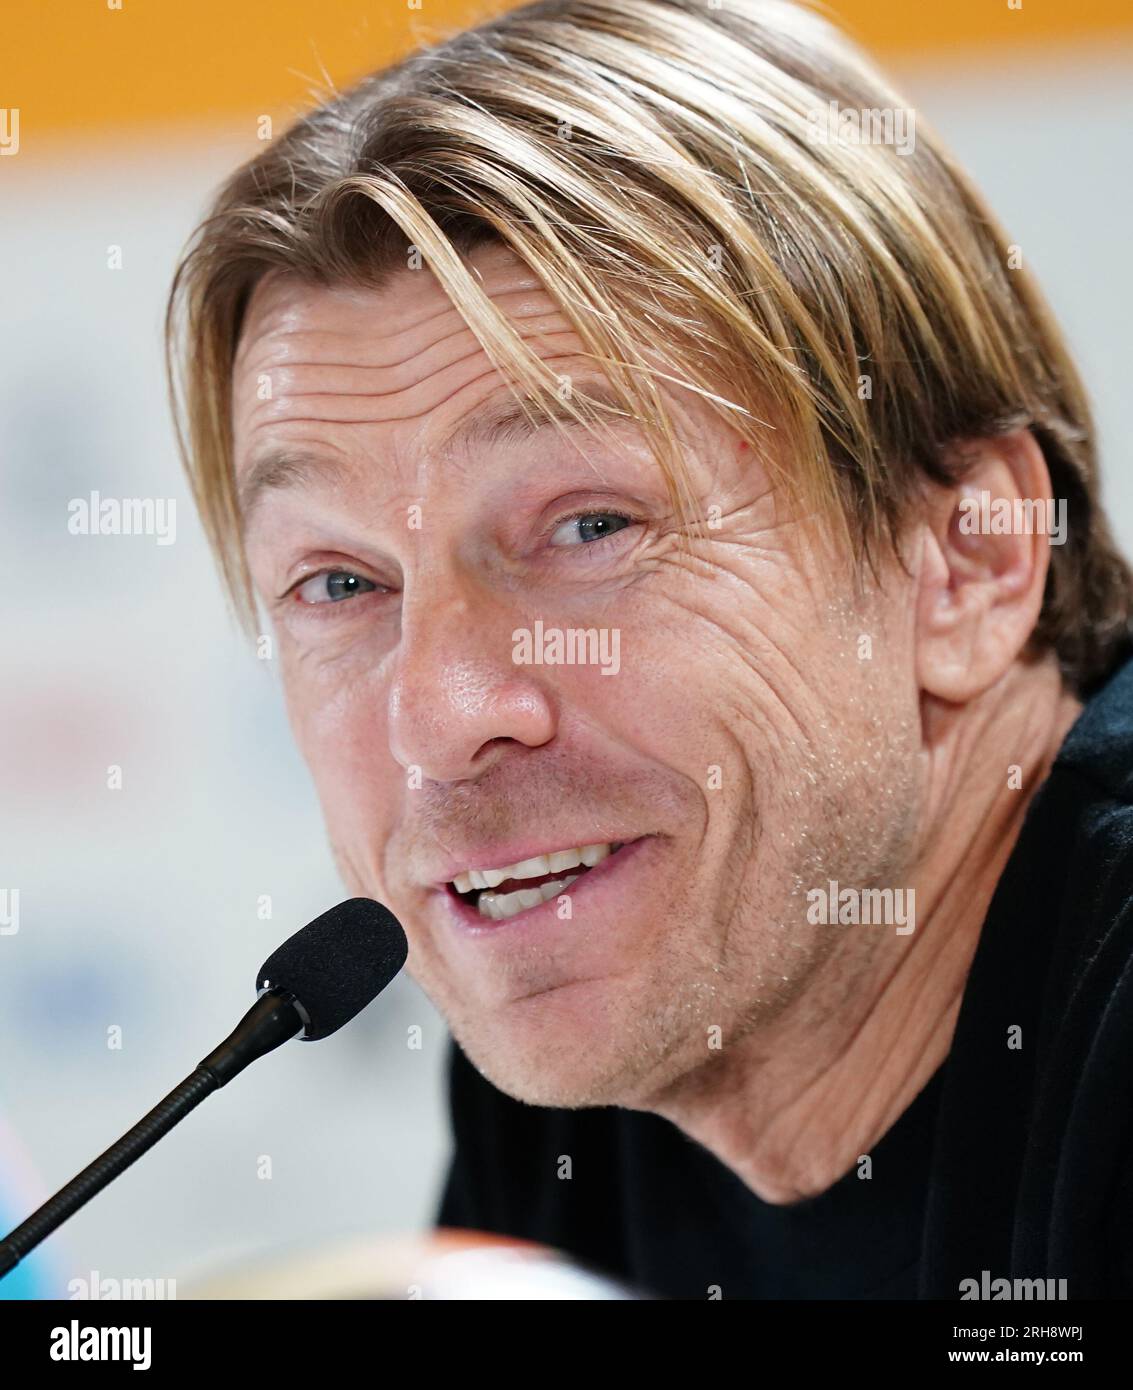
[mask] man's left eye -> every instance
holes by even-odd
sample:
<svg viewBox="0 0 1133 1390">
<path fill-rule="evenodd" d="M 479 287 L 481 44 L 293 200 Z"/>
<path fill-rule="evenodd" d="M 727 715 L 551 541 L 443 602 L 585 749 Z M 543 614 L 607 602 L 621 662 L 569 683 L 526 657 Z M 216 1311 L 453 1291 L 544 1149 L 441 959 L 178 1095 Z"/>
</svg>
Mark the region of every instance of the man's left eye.
<svg viewBox="0 0 1133 1390">
<path fill-rule="evenodd" d="M 630 525 L 631 518 L 615 513 L 593 512 L 570 517 L 559 523 L 551 536 L 549 543 L 554 546 L 569 546 L 592 543 L 601 540 Z"/>
<path fill-rule="evenodd" d="M 357 594 L 375 590 L 377 586 L 373 582 L 352 573 L 343 571 L 329 571 L 312 576 L 299 585 L 296 591 L 299 600 L 310 605 L 341 601 Z"/>
</svg>

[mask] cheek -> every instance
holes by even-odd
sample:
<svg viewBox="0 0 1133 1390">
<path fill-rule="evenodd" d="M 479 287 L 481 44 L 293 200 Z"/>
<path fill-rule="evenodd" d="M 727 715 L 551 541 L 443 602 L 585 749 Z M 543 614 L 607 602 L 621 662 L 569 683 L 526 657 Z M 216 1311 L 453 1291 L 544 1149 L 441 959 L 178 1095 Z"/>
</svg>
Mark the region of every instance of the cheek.
<svg viewBox="0 0 1133 1390">
<path fill-rule="evenodd" d="M 604 677 L 591 669 L 563 691 L 563 706 L 589 730 L 588 741 L 607 739 L 634 763 L 651 769 L 679 795 L 680 818 L 691 832 L 716 805 L 730 800 L 751 781 L 737 762 L 738 746 L 731 709 L 740 702 L 736 687 L 743 674 L 727 656 L 714 648 L 702 619 L 691 619 L 680 633 L 659 623 L 627 625 L 623 636 L 621 670 L 616 676 Z"/>
<path fill-rule="evenodd" d="M 377 810 L 395 803 L 398 780 L 404 773 L 389 754 L 385 691 L 379 691 L 372 676 L 358 675 L 348 681 L 310 676 L 301 668 L 285 668 L 284 691 L 288 716 L 297 746 L 313 778 L 329 824 L 342 825 L 348 812 L 352 819 L 361 813 L 366 824 L 373 828 Z"/>
</svg>

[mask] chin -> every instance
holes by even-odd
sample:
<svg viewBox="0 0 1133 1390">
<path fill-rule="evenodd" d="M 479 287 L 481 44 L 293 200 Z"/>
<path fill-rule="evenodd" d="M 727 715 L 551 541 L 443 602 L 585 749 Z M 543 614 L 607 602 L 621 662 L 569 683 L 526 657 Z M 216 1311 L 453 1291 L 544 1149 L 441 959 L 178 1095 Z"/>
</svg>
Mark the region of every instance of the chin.
<svg viewBox="0 0 1133 1390">
<path fill-rule="evenodd" d="M 513 1099 L 534 1106 L 569 1109 L 617 1105 L 620 1092 L 610 1077 L 600 1072 L 571 1065 L 559 1067 L 534 1067 L 514 1054 L 494 1055 L 483 1062 L 469 1051 L 469 1056 L 496 1088 Z"/>
<path fill-rule="evenodd" d="M 533 1105 L 558 1108 L 581 1108 L 622 1104 L 633 1087 L 627 1058 L 634 1055 L 629 1039 L 633 1030 L 584 1028 L 563 1013 L 556 1027 L 548 1020 L 545 1000 L 538 1027 L 518 1026 L 514 1020 L 488 1025 L 483 1021 L 453 1032 L 467 1057 L 497 1089 L 516 1100 Z"/>
</svg>

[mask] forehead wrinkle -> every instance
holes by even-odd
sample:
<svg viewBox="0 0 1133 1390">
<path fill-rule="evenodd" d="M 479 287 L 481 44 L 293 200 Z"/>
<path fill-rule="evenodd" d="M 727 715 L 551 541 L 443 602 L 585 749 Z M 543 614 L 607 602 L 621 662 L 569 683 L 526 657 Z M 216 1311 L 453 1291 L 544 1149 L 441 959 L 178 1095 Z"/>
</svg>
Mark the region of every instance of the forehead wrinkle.
<svg viewBox="0 0 1133 1390">
<path fill-rule="evenodd" d="M 449 332 L 393 361 L 383 362 L 321 360 L 316 357 L 297 361 L 293 355 L 295 347 L 272 365 L 274 355 L 268 352 L 266 361 L 241 363 L 238 369 L 250 375 L 263 373 L 280 380 L 280 396 L 294 396 L 372 394 L 365 391 L 323 389 L 302 391 L 288 389 L 287 381 L 305 374 L 331 371 L 362 376 L 376 372 L 384 372 L 392 378 L 391 389 L 371 393 L 380 397 L 415 388 L 441 372 L 485 354 L 482 346 L 463 320 Z M 546 348 L 553 346 L 555 339 L 566 338 L 577 341 L 572 329 L 566 328 L 551 332 L 544 329 L 526 339 L 529 344 L 541 343 Z M 408 368 L 415 366 L 419 369 L 410 381 Z M 460 339 L 466 339 L 463 352 L 455 347 Z M 323 336 L 318 329 L 308 329 L 303 333 Z M 462 385 L 470 385 L 480 378 L 473 378 Z M 439 352 L 446 347 L 454 349 L 448 353 Z M 260 403 L 270 407 L 271 400 Z M 400 335 L 391 335 L 391 342 Z"/>
<path fill-rule="evenodd" d="M 505 383 L 459 419 L 421 459 L 422 471 L 438 460 L 454 465 L 462 453 L 469 464 L 468 456 L 476 450 L 532 439 L 549 428 L 583 429 L 556 396 L 542 402 L 542 406 L 534 406 L 535 420 L 529 420 Z M 350 467 L 349 461 L 324 455 L 307 447 L 283 444 L 269 450 L 250 465 L 238 487 L 239 507 L 245 526 L 265 494 L 270 490 L 309 487 L 314 481 L 337 482 Z M 584 383 L 589 398 L 614 410 L 620 406 L 614 391 L 601 377 Z M 371 421 L 328 420 L 323 417 L 288 418 L 288 424 L 366 425 Z M 618 428 L 637 424 L 623 413 L 607 422 Z M 461 386 L 436 405 L 441 406 L 466 387 Z M 538 399 L 524 394 L 529 407 Z"/>
<path fill-rule="evenodd" d="M 483 347 L 457 309 L 437 285 L 438 306 L 407 327 L 415 330 L 434 323 L 443 330 L 418 349 L 392 360 L 364 361 L 296 361 L 296 353 L 336 349 L 340 342 L 358 343 L 359 330 L 347 326 L 329 327 L 303 320 L 312 318 L 311 305 L 297 309 L 292 301 L 264 304 L 258 317 L 249 319 L 236 370 L 249 376 L 284 376 L 273 399 L 249 398 L 240 392 L 250 409 L 245 417 L 249 437 L 265 424 L 300 422 L 301 417 L 285 415 L 287 398 L 310 401 L 319 397 L 344 403 L 369 397 L 378 402 L 425 385 L 435 375 L 483 353 Z M 521 332 L 535 349 L 534 339 L 573 335 L 569 325 L 552 333 L 552 327 L 565 322 L 561 308 L 540 284 L 525 276 L 522 282 L 495 295 L 498 306 L 518 300 L 511 318 L 525 324 Z M 323 372 L 349 373 L 362 379 L 358 387 L 288 390 L 287 378 Z M 398 335 L 408 330 L 395 311 L 382 337 L 396 348 Z M 372 393 L 364 383 L 374 371 L 386 371 L 392 378 L 386 390 Z M 449 396 L 420 410 L 409 409 L 390 418 L 397 423 L 448 404 Z M 445 353 L 445 346 L 465 339 L 466 352 Z M 348 296 L 348 304 L 373 317 L 355 296 Z M 370 347 L 380 349 L 386 345 L 370 333 Z M 451 395 L 480 379 L 473 377 L 455 387 Z M 327 424 L 347 424 L 355 421 L 331 420 Z M 326 308 L 326 300 L 320 297 L 318 307 Z M 553 345 L 545 341 L 543 352 Z"/>
<path fill-rule="evenodd" d="M 441 438 L 437 446 L 440 455 L 448 460 L 457 453 L 524 442 L 549 428 L 586 429 L 557 396 L 536 395 L 523 391 L 518 399 L 506 383 L 500 390 L 489 395 L 481 406 L 457 421 Z M 580 381 L 590 402 L 606 409 L 614 418 L 607 423 L 624 426 L 637 423 L 625 414 L 614 390 L 603 378 L 597 377 Z"/>
<path fill-rule="evenodd" d="M 459 329 L 392 365 L 289 361 L 264 373 L 271 361 L 248 361 L 240 374 L 246 378 L 267 374 L 278 387 L 271 397 L 249 399 L 249 391 L 237 391 L 236 399 L 244 402 L 249 436 L 264 425 L 293 422 L 301 418 L 287 413 L 289 401 L 321 399 L 344 401 L 370 399 L 377 402 L 420 390 L 426 391 L 435 378 L 447 372 L 474 372 L 456 383 L 444 398 L 430 401 L 419 409 L 410 408 L 390 416 L 391 422 L 400 422 L 445 406 L 452 397 L 496 372 L 475 337 Z M 373 390 L 360 383 L 358 390 L 347 385 L 337 390 L 332 383 L 302 390 L 303 378 L 329 374 L 365 377 L 383 371 L 390 380 L 385 390 Z M 441 353 L 435 350 L 445 343 L 452 343 L 465 337 L 464 349 Z M 333 424 L 362 422 L 360 416 L 350 420 L 327 420 Z M 407 369 L 413 363 L 418 369 L 409 381 Z M 478 372 L 473 364 L 482 357 L 484 365 Z M 547 360 L 572 354 L 548 354 Z M 554 346 L 547 339 L 543 349 Z"/>
<path fill-rule="evenodd" d="M 486 379 L 500 380 L 502 390 L 509 391 L 505 380 L 477 344 L 462 356 L 436 366 L 406 384 L 391 383 L 386 390 L 316 388 L 307 390 L 290 389 L 285 380 L 278 394 L 253 403 L 247 418 L 248 443 L 257 431 L 275 425 L 322 423 L 338 426 L 354 424 L 401 424 L 443 410 L 454 398 Z M 496 405 L 490 391 L 443 433 L 439 448 L 447 457 L 458 445 L 483 447 L 523 438 L 531 430 L 524 430 L 513 396 Z M 385 410 L 380 420 L 359 416 L 345 418 L 319 414 L 290 414 L 288 402 L 323 400 L 340 404 L 350 401 L 388 402 L 426 388 L 441 374 L 483 358 L 482 370 L 454 384 L 447 394 L 413 410 L 411 402 L 402 412 Z M 605 378 L 588 369 L 580 373 L 579 384 L 611 412 L 621 409 Z M 551 416 L 570 426 L 576 422 L 555 397 L 543 397 Z M 305 369 L 317 371 L 341 370 L 330 364 L 289 364 L 285 374 L 299 376 Z M 576 360 L 576 352 L 543 356 L 544 363 Z M 540 398 L 525 393 L 524 397 L 529 403 Z M 546 423 L 537 411 L 539 427 Z M 482 421 L 477 417 L 482 409 L 486 415 Z"/>
<path fill-rule="evenodd" d="M 341 341 L 358 342 L 359 332 L 348 327 L 323 328 L 317 323 L 301 323 L 301 316 L 286 305 L 261 316 L 261 330 L 245 340 L 244 368 L 250 372 L 276 358 L 282 389 L 274 398 L 255 400 L 246 418 L 248 446 L 257 432 L 278 425 L 347 425 L 401 424 L 418 418 L 425 427 L 428 418 L 486 377 L 500 379 L 500 401 L 490 391 L 443 432 L 439 447 L 431 443 L 419 456 L 419 478 L 435 462 L 457 463 L 456 455 L 521 441 L 554 426 L 560 434 L 582 428 L 593 436 L 596 421 L 621 426 L 633 423 L 605 378 L 587 365 L 577 381 L 596 408 L 579 403 L 590 423 L 581 425 L 563 403 L 550 392 L 522 393 L 528 413 L 516 400 L 513 388 L 484 353 L 483 346 L 448 299 L 418 323 L 443 325 L 443 331 L 426 346 L 390 362 L 297 362 L 296 353 L 323 345 L 324 350 L 338 349 Z M 240 509 L 246 524 L 264 494 L 272 489 L 308 486 L 314 481 L 336 479 L 342 468 L 307 448 L 283 442 L 252 463 L 238 489 Z M 557 334 L 547 334 L 552 323 L 563 322 L 561 309 L 539 286 L 522 285 L 496 298 L 522 300 L 514 317 L 538 327 L 527 340 L 538 353 L 537 340 L 553 336 L 576 337 L 569 326 Z M 437 376 L 483 356 L 483 371 L 454 385 L 450 393 L 415 410 L 406 401 L 402 410 L 389 414 L 391 401 L 428 388 Z M 352 374 L 364 381 L 378 371 L 394 377 L 385 390 L 373 391 L 361 385 L 289 390 L 287 378 L 299 384 L 313 373 Z M 340 411 L 349 402 L 384 403 L 382 420 L 312 414 L 310 402 L 323 401 Z M 468 349 L 445 361 L 429 363 L 422 359 L 461 339 Z M 556 357 L 569 361 L 577 352 L 547 352 L 552 345 L 544 341 L 539 355 L 550 364 Z M 288 414 L 288 402 L 307 403 L 303 414 Z M 395 345 L 398 333 L 387 328 L 382 337 Z M 396 380 L 415 366 L 413 381 Z"/>
<path fill-rule="evenodd" d="M 259 313 L 249 314 L 236 355 L 237 363 L 256 347 L 263 347 L 308 335 L 357 341 L 359 332 L 355 328 L 323 326 L 302 322 L 303 314 L 286 300 L 281 304 L 262 306 Z M 450 332 L 442 332 L 407 357 L 391 361 L 357 364 L 364 367 L 397 368 L 453 337 L 472 329 L 440 287 L 435 287 L 441 302 L 423 317 L 405 317 L 383 304 L 382 320 L 388 327 L 374 339 L 394 341 L 408 333 L 428 329 L 434 322 L 455 316 L 457 320 Z M 493 303 L 515 324 L 534 319 L 557 320 L 564 325 L 562 331 L 569 331 L 569 324 L 561 308 L 540 284 L 533 283 L 492 294 Z M 518 298 L 526 312 L 506 313 L 506 303 Z M 376 308 L 357 306 L 360 314 L 373 318 Z M 547 302 L 541 304 L 534 301 L 540 297 Z M 411 307 L 419 307 L 416 299 Z"/>
</svg>

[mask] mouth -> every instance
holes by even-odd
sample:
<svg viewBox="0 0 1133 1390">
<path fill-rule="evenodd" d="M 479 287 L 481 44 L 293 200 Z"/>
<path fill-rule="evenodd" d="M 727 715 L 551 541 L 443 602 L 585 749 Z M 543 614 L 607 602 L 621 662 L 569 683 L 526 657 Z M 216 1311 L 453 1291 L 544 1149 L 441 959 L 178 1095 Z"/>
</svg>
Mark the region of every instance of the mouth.
<svg viewBox="0 0 1133 1390">
<path fill-rule="evenodd" d="M 632 842 L 617 841 L 561 849 L 496 868 L 473 868 L 459 874 L 447 884 L 448 892 L 487 922 L 505 921 L 538 907 L 567 892 L 573 884 Z"/>
</svg>

